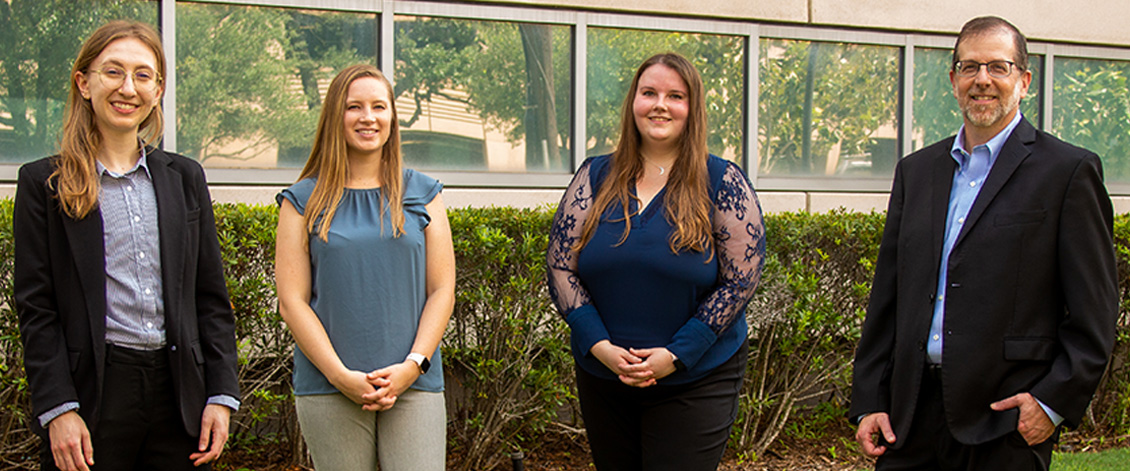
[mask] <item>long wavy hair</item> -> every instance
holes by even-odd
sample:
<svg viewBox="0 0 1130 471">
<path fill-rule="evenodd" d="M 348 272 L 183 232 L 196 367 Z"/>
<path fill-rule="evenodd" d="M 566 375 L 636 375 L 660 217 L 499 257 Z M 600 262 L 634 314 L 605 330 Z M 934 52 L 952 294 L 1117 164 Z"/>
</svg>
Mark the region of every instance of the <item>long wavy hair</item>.
<svg viewBox="0 0 1130 471">
<path fill-rule="evenodd" d="M 337 74 L 329 86 L 320 115 L 314 144 L 309 157 L 300 175 L 299 180 L 312 177 L 317 179 L 304 216 L 308 232 L 317 234 L 323 241 L 327 241 L 330 225 L 344 193 L 345 185 L 349 178 L 348 151 L 344 127 L 344 115 L 348 89 L 354 81 L 367 77 L 375 78 L 384 84 L 389 93 L 388 101 L 392 114 L 388 138 L 381 150 L 379 174 L 383 204 L 390 214 L 394 238 L 404 234 L 403 193 L 401 144 L 397 112 L 391 84 L 381 71 L 372 65 L 358 64 L 346 68 Z"/>
<path fill-rule="evenodd" d="M 679 140 L 678 155 L 668 177 L 665 199 L 665 217 L 675 228 L 668 240 L 671 251 L 710 251 L 713 256 L 711 213 L 707 164 L 709 155 L 706 140 L 706 114 L 703 83 L 698 71 L 686 58 L 674 53 L 665 53 L 650 57 L 640 65 L 636 72 L 622 108 L 620 138 L 611 158 L 612 162 L 610 173 L 597 192 L 592 214 L 596 216 L 587 218 L 582 228 L 581 237 L 573 250 L 580 250 L 590 241 L 603 214 L 611 204 L 618 203 L 623 211 L 624 231 L 618 244 L 623 243 L 629 235 L 631 228 L 629 200 L 640 201 L 631 191 L 635 181 L 643 175 L 644 160 L 640 150 L 642 141 L 634 116 L 634 103 L 641 75 L 648 68 L 658 64 L 666 66 L 677 72 L 688 88 L 689 113 L 686 126 Z"/>
<path fill-rule="evenodd" d="M 151 49 L 156 59 L 156 66 L 159 79 L 159 98 L 164 92 L 166 72 L 166 61 L 159 34 L 149 25 L 131 20 L 116 20 L 101 26 L 84 42 L 71 70 L 70 87 L 65 110 L 63 132 L 55 168 L 48 181 L 56 191 L 63 212 L 71 218 L 82 219 L 92 211 L 97 205 L 100 186 L 96 171 L 95 161 L 102 144 L 102 136 L 97 128 L 92 102 L 83 97 L 77 85 L 76 76 L 80 73 L 87 74 L 92 63 L 110 43 L 123 38 L 136 38 Z M 163 113 L 158 99 L 149 114 L 140 124 L 139 136 L 145 145 L 156 145 L 163 133 Z"/>
</svg>

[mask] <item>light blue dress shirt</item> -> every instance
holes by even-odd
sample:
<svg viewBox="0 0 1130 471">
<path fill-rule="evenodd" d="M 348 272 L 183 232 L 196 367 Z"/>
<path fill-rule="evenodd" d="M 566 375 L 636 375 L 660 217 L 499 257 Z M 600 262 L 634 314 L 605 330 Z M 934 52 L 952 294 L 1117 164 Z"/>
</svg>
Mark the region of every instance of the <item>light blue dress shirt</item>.
<svg viewBox="0 0 1130 471">
<path fill-rule="evenodd" d="M 971 154 L 964 151 L 964 124 L 959 131 L 951 149 L 951 155 L 957 163 L 950 192 L 943 249 L 939 271 L 934 310 L 927 346 L 927 352 L 930 363 L 941 364 L 943 360 L 942 349 L 945 336 L 944 327 L 945 304 L 948 282 L 948 260 L 968 214 L 987 178 L 1004 144 L 1021 120 L 1021 113 L 1018 112 L 1010 123 L 999 133 L 984 144 L 974 147 Z M 1037 399 L 1040 405 L 1056 425 L 1064 419 Z"/>
</svg>

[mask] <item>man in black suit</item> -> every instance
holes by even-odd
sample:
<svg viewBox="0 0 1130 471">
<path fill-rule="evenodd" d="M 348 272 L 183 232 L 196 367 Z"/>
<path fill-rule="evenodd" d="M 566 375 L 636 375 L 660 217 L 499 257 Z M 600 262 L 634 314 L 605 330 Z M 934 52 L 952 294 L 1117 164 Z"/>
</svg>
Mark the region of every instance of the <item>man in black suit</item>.
<svg viewBox="0 0 1130 471">
<path fill-rule="evenodd" d="M 1119 299 L 1112 236 L 1112 206 L 1103 184 L 1100 160 L 1094 153 L 1065 143 L 1033 127 L 1018 111 L 1030 83 L 1026 39 L 1014 26 L 999 17 L 981 17 L 967 22 L 956 41 L 950 79 L 965 122 L 958 134 L 908 156 L 897 167 L 866 320 L 856 354 L 850 418 L 859 425 L 856 437 L 866 455 L 879 457 L 876 469 L 1047 469 L 1059 424 L 1074 425 L 1081 419 L 1111 354 Z"/>
</svg>

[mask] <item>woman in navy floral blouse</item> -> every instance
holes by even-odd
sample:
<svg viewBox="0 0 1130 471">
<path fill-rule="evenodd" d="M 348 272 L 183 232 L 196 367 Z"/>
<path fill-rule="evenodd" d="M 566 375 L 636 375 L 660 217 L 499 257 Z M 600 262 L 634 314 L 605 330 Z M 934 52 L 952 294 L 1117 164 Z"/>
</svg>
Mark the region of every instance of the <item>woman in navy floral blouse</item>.
<svg viewBox="0 0 1130 471">
<path fill-rule="evenodd" d="M 620 140 L 613 154 L 591 158 L 582 164 L 562 199 L 552 226 L 547 256 L 549 289 L 554 303 L 571 328 L 571 344 L 577 367 L 577 387 L 593 458 L 598 470 L 712 470 L 718 467 L 736 413 L 747 354 L 747 326 L 744 311 L 757 286 L 764 261 L 765 246 L 763 221 L 758 198 L 739 166 L 707 153 L 704 90 L 698 71 L 684 58 L 671 53 L 652 56 L 638 68 L 623 106 Z"/>
</svg>

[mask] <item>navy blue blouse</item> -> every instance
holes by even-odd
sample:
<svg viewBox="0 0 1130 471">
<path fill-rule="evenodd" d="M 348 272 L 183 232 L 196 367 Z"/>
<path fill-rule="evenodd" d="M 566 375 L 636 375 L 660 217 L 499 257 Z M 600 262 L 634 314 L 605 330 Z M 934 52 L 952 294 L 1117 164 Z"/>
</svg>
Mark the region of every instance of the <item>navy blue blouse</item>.
<svg viewBox="0 0 1130 471">
<path fill-rule="evenodd" d="M 580 367 L 597 376 L 615 380 L 617 376 L 588 352 L 594 344 L 606 339 L 623 348 L 667 347 L 688 368 L 660 380 L 658 384 L 681 384 L 700 379 L 734 355 L 746 339 L 748 330 L 744 310 L 756 288 L 764 264 L 765 244 L 763 219 L 757 196 L 744 173 L 734 164 L 711 155 L 708 162 L 712 208 L 714 256 L 707 252 L 671 252 L 668 240 L 674 228 L 665 217 L 665 187 L 641 213 L 635 200 L 630 203 L 631 230 L 628 238 L 618 246 L 624 227 L 622 207 L 610 203 L 587 246 L 578 253 L 570 250 L 578 240 L 598 189 L 611 169 L 610 155 L 587 159 L 575 175 L 558 208 L 552 226 L 547 254 L 549 291 L 556 306 L 571 328 L 571 350 Z"/>
</svg>

